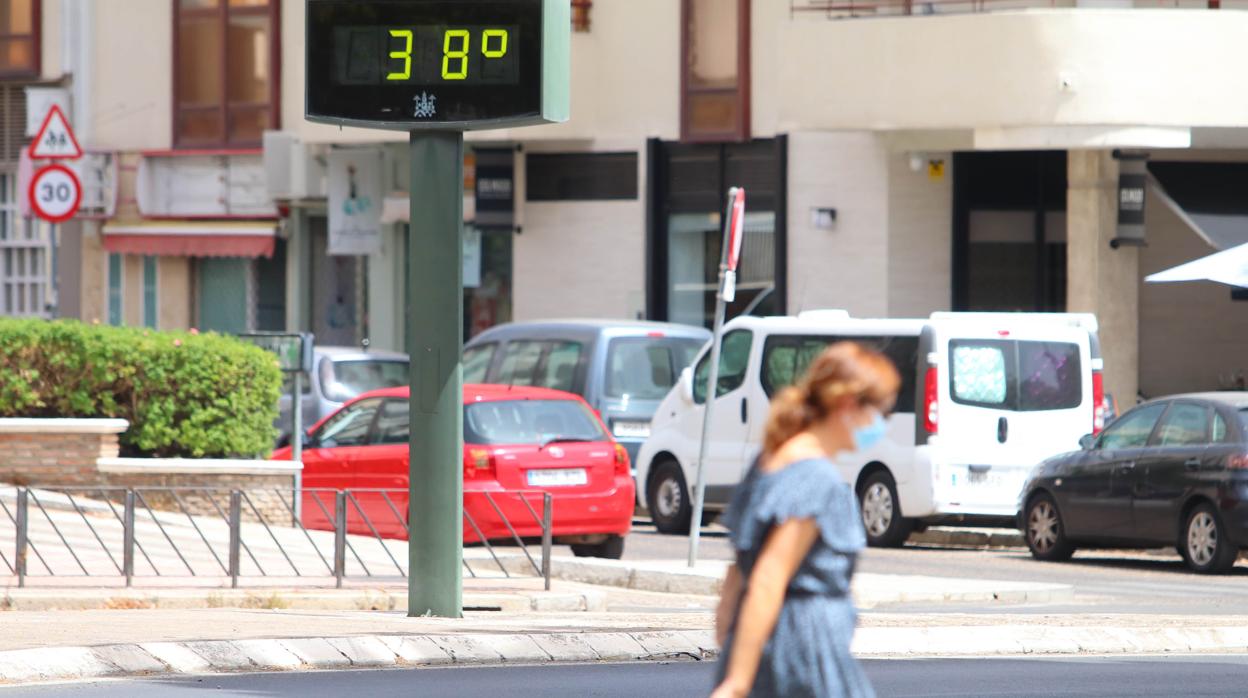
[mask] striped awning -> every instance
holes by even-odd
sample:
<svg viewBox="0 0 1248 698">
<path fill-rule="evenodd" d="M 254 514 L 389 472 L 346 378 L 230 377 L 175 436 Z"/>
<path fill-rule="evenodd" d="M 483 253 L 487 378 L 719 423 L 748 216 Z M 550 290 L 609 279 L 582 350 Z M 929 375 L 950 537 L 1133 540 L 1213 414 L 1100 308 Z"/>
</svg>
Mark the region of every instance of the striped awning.
<svg viewBox="0 0 1248 698">
<path fill-rule="evenodd" d="M 110 253 L 162 256 L 205 257 L 271 257 L 274 251 L 278 223 L 267 221 L 180 221 L 148 221 L 136 223 L 110 223 L 103 227 L 103 246 Z"/>
</svg>

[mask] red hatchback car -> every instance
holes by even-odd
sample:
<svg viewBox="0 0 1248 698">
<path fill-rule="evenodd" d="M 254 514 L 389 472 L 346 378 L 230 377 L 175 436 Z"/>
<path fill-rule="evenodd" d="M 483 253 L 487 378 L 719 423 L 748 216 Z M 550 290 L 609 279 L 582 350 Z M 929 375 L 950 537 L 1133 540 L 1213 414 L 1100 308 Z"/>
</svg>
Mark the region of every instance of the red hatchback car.
<svg viewBox="0 0 1248 698">
<path fill-rule="evenodd" d="M 541 536 L 542 492 L 552 494 L 552 534 L 556 542 L 570 544 L 576 556 L 619 558 L 631 525 L 635 496 L 627 454 L 591 409 L 578 395 L 541 388 L 468 384 L 464 388 L 464 444 L 465 542 L 513 538 L 535 538 Z M 335 500 L 332 490 L 350 490 L 345 507 L 349 533 L 406 538 L 408 503 L 409 391 L 403 386 L 362 394 L 311 428 L 304 451 L 302 519 L 305 528 L 334 530 Z M 273 460 L 290 460 L 290 446 L 274 452 Z"/>
</svg>

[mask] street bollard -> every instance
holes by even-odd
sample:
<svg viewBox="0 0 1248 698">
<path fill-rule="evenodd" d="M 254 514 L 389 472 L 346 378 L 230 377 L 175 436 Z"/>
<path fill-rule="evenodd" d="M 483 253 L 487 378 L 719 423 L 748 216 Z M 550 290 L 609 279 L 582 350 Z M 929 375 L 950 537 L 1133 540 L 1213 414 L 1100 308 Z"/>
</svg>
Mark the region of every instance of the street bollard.
<svg viewBox="0 0 1248 698">
<path fill-rule="evenodd" d="M 231 577 L 232 588 L 237 588 L 240 572 L 241 556 L 241 505 L 242 493 L 238 490 L 232 490 L 230 494 L 229 517 L 229 573 Z"/>
<path fill-rule="evenodd" d="M 19 488 L 17 492 L 16 513 L 16 540 L 15 563 L 19 589 L 24 587 L 27 568 L 28 526 L 28 500 L 29 494 L 27 488 Z"/>
<path fill-rule="evenodd" d="M 135 494 L 133 490 L 127 489 L 125 493 L 123 519 L 123 571 L 125 578 L 125 587 L 131 587 L 134 574 L 135 524 Z"/>
<path fill-rule="evenodd" d="M 552 495 L 544 492 L 543 499 L 542 532 L 542 572 L 544 580 L 545 590 L 549 591 L 551 587 L 551 561 L 552 539 Z"/>
<path fill-rule="evenodd" d="M 346 554 L 346 541 L 347 495 L 345 491 L 337 491 L 335 499 L 335 527 L 334 572 L 336 579 L 336 588 L 342 588 L 345 575 Z"/>
</svg>

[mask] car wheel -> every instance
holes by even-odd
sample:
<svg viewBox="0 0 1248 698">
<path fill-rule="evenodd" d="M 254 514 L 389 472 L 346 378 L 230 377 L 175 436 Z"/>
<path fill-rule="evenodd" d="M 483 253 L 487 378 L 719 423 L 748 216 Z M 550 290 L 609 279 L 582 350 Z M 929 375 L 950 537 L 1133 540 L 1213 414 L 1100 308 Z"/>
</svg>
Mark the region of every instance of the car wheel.
<svg viewBox="0 0 1248 698">
<path fill-rule="evenodd" d="M 1226 534 L 1226 530 L 1212 505 L 1206 502 L 1197 506 L 1188 514 L 1182 530 L 1183 534 L 1178 547 L 1182 556 L 1189 567 L 1196 572 L 1204 574 L 1218 574 L 1227 572 L 1232 568 L 1238 557 L 1238 550 Z"/>
<path fill-rule="evenodd" d="M 623 553 L 625 540 L 623 536 L 611 535 L 603 542 L 596 544 L 574 544 L 570 546 L 575 557 L 589 557 L 611 559 L 620 559 Z"/>
<path fill-rule="evenodd" d="M 667 534 L 685 534 L 689 532 L 692 510 L 692 504 L 682 471 L 678 463 L 673 460 L 666 460 L 658 464 L 650 480 L 647 495 L 647 505 L 651 519 L 659 532 Z"/>
<path fill-rule="evenodd" d="M 1041 493 L 1031 499 L 1025 513 L 1025 540 L 1034 558 L 1045 561 L 1064 561 L 1070 559 L 1076 549 L 1073 543 L 1066 537 L 1060 513 L 1054 500 L 1050 495 Z"/>
<path fill-rule="evenodd" d="M 906 541 L 913 527 L 913 522 L 902 517 L 894 479 L 889 473 L 882 471 L 871 474 L 864 483 L 859 493 L 859 499 L 862 521 L 865 529 L 868 544 L 873 547 L 898 547 Z"/>
</svg>

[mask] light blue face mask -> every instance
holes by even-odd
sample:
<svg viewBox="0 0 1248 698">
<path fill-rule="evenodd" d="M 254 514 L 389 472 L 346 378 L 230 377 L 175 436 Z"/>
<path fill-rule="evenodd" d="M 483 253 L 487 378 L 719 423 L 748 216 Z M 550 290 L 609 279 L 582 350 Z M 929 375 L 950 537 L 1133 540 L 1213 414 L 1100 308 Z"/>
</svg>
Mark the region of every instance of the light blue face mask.
<svg viewBox="0 0 1248 698">
<path fill-rule="evenodd" d="M 877 413 L 869 424 L 855 428 L 852 433 L 852 437 L 854 442 L 855 450 L 862 451 L 869 449 L 879 443 L 886 435 L 886 423 L 883 417 Z"/>
</svg>

